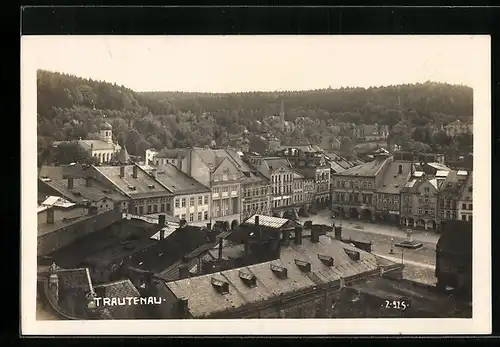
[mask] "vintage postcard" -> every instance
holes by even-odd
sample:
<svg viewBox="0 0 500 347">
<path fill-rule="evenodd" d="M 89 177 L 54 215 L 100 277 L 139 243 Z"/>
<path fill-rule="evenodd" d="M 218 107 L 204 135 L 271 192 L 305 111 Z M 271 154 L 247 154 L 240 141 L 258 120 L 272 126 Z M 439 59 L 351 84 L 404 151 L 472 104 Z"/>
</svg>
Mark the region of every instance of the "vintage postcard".
<svg viewBox="0 0 500 347">
<path fill-rule="evenodd" d="M 490 121 L 490 36 L 405 36 L 23 36 L 21 53 L 22 105 L 22 333 L 40 335 L 133 335 L 412 334 L 486 334 L 491 332 Z"/>
</svg>

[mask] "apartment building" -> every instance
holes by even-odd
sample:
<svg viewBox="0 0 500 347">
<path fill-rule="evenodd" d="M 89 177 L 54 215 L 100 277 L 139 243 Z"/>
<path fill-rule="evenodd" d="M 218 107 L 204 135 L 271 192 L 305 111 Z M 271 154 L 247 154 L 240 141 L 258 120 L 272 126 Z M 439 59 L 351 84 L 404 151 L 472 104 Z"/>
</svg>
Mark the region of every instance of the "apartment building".
<svg viewBox="0 0 500 347">
<path fill-rule="evenodd" d="M 304 176 L 296 172 L 294 172 L 293 177 L 293 204 L 298 205 L 302 205 L 304 202 Z"/>
<path fill-rule="evenodd" d="M 438 194 L 438 216 L 440 221 L 453 220 L 459 219 L 459 200 L 463 189 L 467 180 L 468 172 L 460 170 L 451 170 L 447 173 L 446 177 L 441 179 L 442 183 L 440 186 Z"/>
<path fill-rule="evenodd" d="M 243 171 L 244 176 L 242 180 L 242 221 L 254 214 L 267 215 L 271 215 L 272 191 L 270 180 L 267 178 L 252 165 L 247 163 L 247 164 L 251 171 Z"/>
<path fill-rule="evenodd" d="M 422 177 L 418 178 L 412 177 L 401 192 L 401 223 L 409 227 L 428 229 L 437 229 L 439 220 L 437 210 L 437 205 L 439 186 L 439 182 L 437 178 L 429 177 L 431 178 Z"/>
<path fill-rule="evenodd" d="M 332 192 L 332 208 L 336 215 L 369 220 L 374 220 L 375 214 L 374 196 L 377 190 L 382 184 L 385 170 L 393 159 L 386 155 L 378 155 L 373 161 L 365 163 L 332 175 L 332 182 L 331 186 Z"/>
<path fill-rule="evenodd" d="M 467 178 L 460 194 L 458 208 L 458 216 L 460 220 L 464 221 L 468 221 L 472 222 L 473 218 L 473 178 L 472 171 L 470 171 L 467 176 Z"/>
</svg>

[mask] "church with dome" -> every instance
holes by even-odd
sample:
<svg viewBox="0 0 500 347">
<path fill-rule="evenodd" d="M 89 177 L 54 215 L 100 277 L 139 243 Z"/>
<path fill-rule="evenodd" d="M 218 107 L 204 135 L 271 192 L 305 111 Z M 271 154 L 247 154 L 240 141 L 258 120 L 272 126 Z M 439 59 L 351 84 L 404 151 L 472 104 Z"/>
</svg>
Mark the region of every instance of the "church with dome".
<svg viewBox="0 0 500 347">
<path fill-rule="evenodd" d="M 99 163 L 107 163 L 111 162 L 115 154 L 119 153 L 121 150 L 121 146 L 118 144 L 113 142 L 112 135 L 112 127 L 107 121 L 101 125 L 100 130 L 100 140 L 79 140 L 78 142 L 82 148 L 90 152 L 90 155 L 97 158 Z"/>
</svg>

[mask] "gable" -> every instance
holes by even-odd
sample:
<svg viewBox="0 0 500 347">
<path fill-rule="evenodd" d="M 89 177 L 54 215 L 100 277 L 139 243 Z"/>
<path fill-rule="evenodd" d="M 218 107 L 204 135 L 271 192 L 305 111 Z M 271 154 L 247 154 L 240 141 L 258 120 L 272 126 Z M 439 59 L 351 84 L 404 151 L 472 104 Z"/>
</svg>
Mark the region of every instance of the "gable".
<svg viewBox="0 0 500 347">
<path fill-rule="evenodd" d="M 422 183 L 418 189 L 420 193 L 424 193 L 425 192 L 425 188 L 429 188 L 429 192 L 434 193 L 438 192 L 437 191 L 435 187 L 428 181 L 426 181 Z"/>
<path fill-rule="evenodd" d="M 224 158 L 214 172 L 215 175 L 222 175 L 226 174 L 228 175 L 233 174 L 237 174 L 240 172 L 239 171 L 236 167 L 229 159 L 225 158 Z"/>
</svg>

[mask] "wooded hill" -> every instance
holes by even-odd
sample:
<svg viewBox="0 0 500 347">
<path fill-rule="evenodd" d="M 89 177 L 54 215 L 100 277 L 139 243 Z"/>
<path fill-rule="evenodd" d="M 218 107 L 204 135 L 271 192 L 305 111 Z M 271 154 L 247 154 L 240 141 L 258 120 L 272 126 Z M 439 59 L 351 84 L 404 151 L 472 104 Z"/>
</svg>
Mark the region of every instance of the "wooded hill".
<svg viewBox="0 0 500 347">
<path fill-rule="evenodd" d="M 79 138 L 97 138 L 100 124 L 104 118 L 113 126 L 113 133 L 118 143 L 125 144 L 130 154 L 143 155 L 146 148 L 180 147 L 209 145 L 213 139 L 220 146 L 259 137 L 262 133 L 270 133 L 284 140 L 317 143 L 326 137 L 333 137 L 331 127 L 340 122 L 360 124 L 387 124 L 392 130 L 392 140 L 402 142 L 398 137 L 408 137 L 409 143 L 420 142 L 431 147 L 451 145 L 439 132 L 437 138 L 426 136 L 427 132 L 458 119 L 472 123 L 472 88 L 432 82 L 385 87 L 326 89 L 305 91 L 233 93 L 227 94 L 171 92 L 136 92 L 128 88 L 111 83 L 76 77 L 71 75 L 39 70 L 37 76 L 38 115 L 37 116 L 39 161 L 51 161 L 48 149 L 54 140 L 75 140 Z M 283 100 L 287 120 L 292 121 L 304 116 L 308 121 L 301 128 L 286 136 L 282 133 L 278 124 L 268 117 L 277 114 Z M 342 134 L 343 139 L 350 134 Z"/>
</svg>

